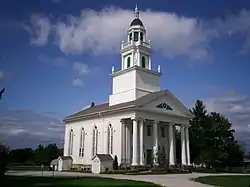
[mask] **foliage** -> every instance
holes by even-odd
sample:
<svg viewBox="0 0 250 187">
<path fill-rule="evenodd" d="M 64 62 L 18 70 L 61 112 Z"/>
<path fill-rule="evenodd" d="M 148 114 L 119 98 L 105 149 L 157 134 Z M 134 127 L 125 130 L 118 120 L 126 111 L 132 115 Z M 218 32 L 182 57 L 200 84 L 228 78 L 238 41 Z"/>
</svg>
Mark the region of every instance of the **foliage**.
<svg viewBox="0 0 250 187">
<path fill-rule="evenodd" d="M 51 160 L 55 159 L 62 155 L 62 149 L 59 149 L 56 144 L 50 144 L 46 146 L 40 145 L 36 148 L 38 149 L 32 150 L 31 148 L 17 149 L 11 150 L 8 155 L 8 160 L 11 164 L 11 165 L 15 164 L 30 165 L 36 165 L 34 164 L 42 165 L 40 164 L 49 165 L 51 161 Z"/>
<path fill-rule="evenodd" d="M 2 180 L 5 175 L 6 170 L 7 166 L 8 149 L 5 145 L 1 144 L 0 144 L 0 181 L 2 181 Z"/>
<path fill-rule="evenodd" d="M 57 158 L 62 155 L 62 153 L 60 149 L 58 148 L 56 144 L 50 144 L 46 146 L 40 145 L 38 147 L 35 151 L 34 153 L 34 157 L 35 163 L 40 164 L 49 165 L 52 160 Z"/>
<path fill-rule="evenodd" d="M 113 168 L 114 170 L 118 170 L 118 160 L 116 154 L 113 161 Z"/>
<path fill-rule="evenodd" d="M 168 166 L 168 161 L 166 157 L 166 155 L 165 146 L 159 146 L 158 150 L 156 154 L 155 159 L 157 159 L 157 161 L 156 161 L 158 165 L 160 168 L 164 168 Z"/>
<path fill-rule="evenodd" d="M 220 168 L 234 166 L 242 166 L 243 162 L 244 152 L 238 143 L 234 138 L 234 129 L 232 129 L 232 125 L 227 118 L 222 115 L 218 113 L 214 112 L 208 114 L 205 106 L 202 101 L 198 100 L 194 107 L 191 111 L 195 116 L 190 122 L 191 127 L 189 131 L 190 133 L 190 146 L 191 162 L 198 164 L 205 164 L 209 168 Z"/>
<path fill-rule="evenodd" d="M 9 162 L 14 163 L 24 163 L 28 162 L 33 159 L 34 155 L 34 151 L 30 148 L 26 148 L 22 149 L 15 149 L 10 151 L 9 154 Z"/>
</svg>

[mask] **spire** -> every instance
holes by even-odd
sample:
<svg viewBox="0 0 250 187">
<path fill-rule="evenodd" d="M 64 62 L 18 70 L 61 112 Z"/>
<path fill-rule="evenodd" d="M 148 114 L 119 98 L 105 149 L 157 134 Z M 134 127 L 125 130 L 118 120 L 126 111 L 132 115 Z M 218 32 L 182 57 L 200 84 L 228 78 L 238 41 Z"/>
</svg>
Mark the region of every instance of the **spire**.
<svg viewBox="0 0 250 187">
<path fill-rule="evenodd" d="M 134 13 L 134 17 L 135 19 L 139 19 L 139 13 L 137 5 L 136 5 Z"/>
</svg>

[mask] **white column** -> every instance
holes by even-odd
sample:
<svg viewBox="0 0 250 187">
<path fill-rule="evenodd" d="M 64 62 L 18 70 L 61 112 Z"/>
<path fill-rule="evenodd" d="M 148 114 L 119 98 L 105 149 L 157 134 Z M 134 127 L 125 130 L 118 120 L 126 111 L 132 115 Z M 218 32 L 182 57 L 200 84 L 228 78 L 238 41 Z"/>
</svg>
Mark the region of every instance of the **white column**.
<svg viewBox="0 0 250 187">
<path fill-rule="evenodd" d="M 144 137 L 143 132 L 144 120 L 140 120 L 140 165 L 144 165 L 144 159 L 143 144 L 143 139 Z"/>
<path fill-rule="evenodd" d="M 154 121 L 153 128 L 154 137 L 153 135 L 154 139 L 154 164 L 157 165 L 158 164 L 157 161 L 157 156 L 156 155 L 158 151 L 158 122 L 156 121 Z"/>
<path fill-rule="evenodd" d="M 127 121 L 125 128 L 125 133 L 126 141 L 125 139 L 126 144 L 125 149 L 125 155 L 126 163 L 130 165 L 131 161 L 131 153 L 130 155 L 131 151 L 131 143 L 130 138 L 131 140 L 131 135 L 128 122 Z"/>
<path fill-rule="evenodd" d="M 187 157 L 187 165 L 191 165 L 190 162 L 190 152 L 189 137 L 189 129 L 188 128 L 190 127 L 186 126 L 185 131 L 186 129 L 185 133 L 186 131 L 186 143 Z"/>
<path fill-rule="evenodd" d="M 181 159 L 182 165 L 187 165 L 187 159 L 186 152 L 186 148 L 185 133 L 185 129 L 184 125 L 181 125 Z"/>
<path fill-rule="evenodd" d="M 123 118 L 121 121 L 121 163 L 125 163 L 126 155 L 125 156 L 126 152 L 126 134 L 125 125 L 125 121 Z"/>
<path fill-rule="evenodd" d="M 141 66 L 141 58 L 139 49 L 137 49 L 137 55 L 138 53 L 137 58 L 137 65 L 140 66 Z"/>
<path fill-rule="evenodd" d="M 138 136 L 138 126 L 137 119 L 133 119 L 133 151 L 132 162 L 132 166 L 137 166 L 138 164 L 138 144 L 137 140 Z"/>
<path fill-rule="evenodd" d="M 176 165 L 176 127 L 177 126 L 173 125 L 173 136 L 174 150 L 174 162 Z"/>
<path fill-rule="evenodd" d="M 174 146 L 174 141 L 173 136 L 174 138 L 173 129 L 173 125 L 171 122 L 169 125 L 169 165 L 175 165 L 175 160 L 174 149 L 175 151 Z"/>
</svg>

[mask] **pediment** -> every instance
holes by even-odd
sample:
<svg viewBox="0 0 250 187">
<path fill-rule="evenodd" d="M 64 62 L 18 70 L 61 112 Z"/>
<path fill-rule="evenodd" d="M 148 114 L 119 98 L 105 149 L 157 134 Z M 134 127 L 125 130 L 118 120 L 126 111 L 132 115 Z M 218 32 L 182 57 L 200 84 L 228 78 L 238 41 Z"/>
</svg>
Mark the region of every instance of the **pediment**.
<svg viewBox="0 0 250 187">
<path fill-rule="evenodd" d="M 157 96 L 152 98 L 152 99 L 145 103 L 140 106 L 141 109 L 154 112 L 161 114 L 171 114 L 175 115 L 184 116 L 191 118 L 193 117 L 193 114 L 176 98 L 172 93 L 167 90 Z"/>
</svg>

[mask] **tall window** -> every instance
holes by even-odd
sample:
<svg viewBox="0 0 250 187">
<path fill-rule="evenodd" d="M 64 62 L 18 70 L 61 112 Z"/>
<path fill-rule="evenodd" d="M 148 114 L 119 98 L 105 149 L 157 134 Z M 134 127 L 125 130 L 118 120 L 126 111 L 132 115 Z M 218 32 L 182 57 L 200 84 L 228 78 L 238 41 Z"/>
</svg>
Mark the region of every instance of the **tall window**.
<svg viewBox="0 0 250 187">
<path fill-rule="evenodd" d="M 131 67 L 130 66 L 130 57 L 128 57 L 127 60 L 127 68 Z"/>
<path fill-rule="evenodd" d="M 138 41 L 139 37 L 139 32 L 134 32 L 134 41 Z"/>
<path fill-rule="evenodd" d="M 111 124 L 108 126 L 108 154 L 113 154 L 113 128 Z"/>
<path fill-rule="evenodd" d="M 142 63 L 141 63 L 143 68 L 145 68 L 146 67 L 145 58 L 146 57 L 142 56 Z"/>
<path fill-rule="evenodd" d="M 80 142 L 79 153 L 79 157 L 84 157 L 84 147 L 85 137 L 85 133 L 84 128 L 82 128 L 80 134 L 81 132 L 80 137 Z"/>
<path fill-rule="evenodd" d="M 160 127 L 161 132 L 161 136 L 164 137 L 165 137 L 165 128 L 164 127 Z"/>
<path fill-rule="evenodd" d="M 93 128 L 93 139 L 92 152 L 92 156 L 96 155 L 97 154 L 97 150 L 98 138 L 98 130 L 96 126 Z"/>
<path fill-rule="evenodd" d="M 147 125 L 147 136 L 151 136 L 151 125 Z"/>
<path fill-rule="evenodd" d="M 129 36 L 129 41 L 133 40 L 132 39 L 132 33 L 130 33 Z"/>
<path fill-rule="evenodd" d="M 140 40 L 143 41 L 143 34 L 144 33 L 140 32 Z"/>
<path fill-rule="evenodd" d="M 73 139 L 74 133 L 72 128 L 69 133 L 69 144 L 68 151 L 68 155 L 72 155 L 73 153 Z"/>
</svg>

